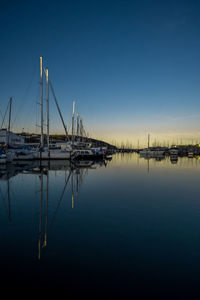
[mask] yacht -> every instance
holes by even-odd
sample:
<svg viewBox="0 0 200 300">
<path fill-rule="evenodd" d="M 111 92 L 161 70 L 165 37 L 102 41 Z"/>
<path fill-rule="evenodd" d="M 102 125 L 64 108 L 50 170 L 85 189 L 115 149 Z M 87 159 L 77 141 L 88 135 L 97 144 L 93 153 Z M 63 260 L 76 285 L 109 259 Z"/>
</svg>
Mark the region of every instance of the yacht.
<svg viewBox="0 0 200 300">
<path fill-rule="evenodd" d="M 71 153 L 72 149 L 69 147 L 61 147 L 63 146 L 56 148 L 44 148 L 40 153 L 39 151 L 38 159 L 42 159 L 44 160 L 48 159 L 55 160 L 61 160 L 70 159 L 71 155 Z"/>
<path fill-rule="evenodd" d="M 173 155 L 177 155 L 178 157 L 178 149 L 176 148 L 170 148 L 169 151 L 170 156 Z"/>
<path fill-rule="evenodd" d="M 7 151 L 7 160 L 8 162 L 17 161 L 24 161 L 37 159 L 37 158 L 39 155 L 39 150 L 38 148 L 26 147 L 19 147 L 17 148 L 9 148 Z"/>
<path fill-rule="evenodd" d="M 144 149 L 140 151 L 139 152 L 140 156 L 145 157 L 157 157 L 164 156 L 165 152 L 165 151 L 160 149 L 154 148 L 146 148 L 148 149 Z"/>
<path fill-rule="evenodd" d="M 191 149 L 189 152 L 188 150 L 188 158 L 193 158 L 194 157 L 194 153 Z"/>
</svg>

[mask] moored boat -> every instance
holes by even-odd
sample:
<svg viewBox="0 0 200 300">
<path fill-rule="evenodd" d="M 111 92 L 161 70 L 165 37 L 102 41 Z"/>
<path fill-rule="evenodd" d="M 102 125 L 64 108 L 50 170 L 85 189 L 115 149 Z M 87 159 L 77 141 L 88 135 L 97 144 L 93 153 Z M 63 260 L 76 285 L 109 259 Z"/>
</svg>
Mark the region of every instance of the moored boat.
<svg viewBox="0 0 200 300">
<path fill-rule="evenodd" d="M 173 156 L 176 155 L 177 155 L 177 157 L 179 152 L 177 148 L 170 148 L 169 151 L 170 156 L 173 155 Z"/>
<path fill-rule="evenodd" d="M 140 151 L 139 152 L 140 156 L 145 157 L 157 157 L 164 156 L 165 153 L 164 150 L 156 149 L 146 148 L 148 149 L 144 149 Z"/>
<path fill-rule="evenodd" d="M 188 158 L 193 158 L 194 156 L 194 152 L 192 151 L 188 151 Z"/>
</svg>

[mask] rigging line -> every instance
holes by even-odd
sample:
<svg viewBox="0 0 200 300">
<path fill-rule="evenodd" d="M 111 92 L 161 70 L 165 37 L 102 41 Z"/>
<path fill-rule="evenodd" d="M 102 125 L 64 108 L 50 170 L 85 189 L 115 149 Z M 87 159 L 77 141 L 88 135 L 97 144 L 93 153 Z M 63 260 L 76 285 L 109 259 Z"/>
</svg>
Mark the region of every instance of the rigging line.
<svg viewBox="0 0 200 300">
<path fill-rule="evenodd" d="M 51 81 L 49 80 L 50 89 L 51 89 L 54 99 L 55 102 L 60 116 L 62 122 L 66 135 L 67 140 L 69 140 L 69 138 L 67 128 L 65 124 L 60 110 L 57 99 L 56 100 L 55 92 L 52 85 Z"/>
<path fill-rule="evenodd" d="M 65 191 L 66 188 L 70 178 L 72 171 L 70 171 L 66 181 L 65 184 L 65 185 L 62 192 L 61 196 L 57 205 L 54 215 L 52 219 L 52 221 L 49 227 L 49 231 L 52 229 L 54 221 L 55 221 L 55 218 L 58 210 L 63 198 Z"/>
<path fill-rule="evenodd" d="M 1 128 L 2 129 L 5 119 L 8 109 L 9 105 L 9 102 L 8 102 L 6 110 L 2 121 Z"/>
<path fill-rule="evenodd" d="M 19 107 L 17 112 L 16 113 L 15 117 L 12 123 L 11 122 L 11 126 L 12 128 L 14 124 L 24 104 L 26 97 L 27 99 L 28 94 L 33 82 L 33 80 L 35 76 L 37 68 L 37 66 L 35 63 L 35 67 L 32 74 L 30 82 L 28 84 L 23 97 L 21 101 L 21 103 Z"/>
</svg>

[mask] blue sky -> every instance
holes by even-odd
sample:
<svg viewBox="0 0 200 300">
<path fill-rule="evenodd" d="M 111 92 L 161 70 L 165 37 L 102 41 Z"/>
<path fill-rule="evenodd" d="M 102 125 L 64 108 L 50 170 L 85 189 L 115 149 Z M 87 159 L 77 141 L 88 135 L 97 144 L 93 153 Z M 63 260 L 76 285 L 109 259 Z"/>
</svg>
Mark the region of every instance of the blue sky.
<svg viewBox="0 0 200 300">
<path fill-rule="evenodd" d="M 86 129 L 92 137 L 98 137 L 110 141 L 125 142 L 130 141 L 134 143 L 139 139 L 144 141 L 149 132 L 153 138 L 167 139 L 192 137 L 196 138 L 199 134 L 200 116 L 200 5 L 199 1 L 133 1 L 103 1 L 88 0 L 80 1 L 31 1 L 23 1 L 1 1 L 0 20 L 0 34 L 1 38 L 0 57 L 0 109 L 4 113 L 9 97 L 13 96 L 13 130 L 36 131 L 36 122 L 39 122 L 39 107 L 36 103 L 40 100 L 39 73 L 39 57 L 43 56 L 45 66 L 49 68 L 49 74 L 66 123 L 70 128 L 71 122 L 72 103 L 75 99 L 77 110 L 83 119 Z M 52 98 L 50 118 L 51 126 L 51 132 L 64 132 Z"/>
</svg>

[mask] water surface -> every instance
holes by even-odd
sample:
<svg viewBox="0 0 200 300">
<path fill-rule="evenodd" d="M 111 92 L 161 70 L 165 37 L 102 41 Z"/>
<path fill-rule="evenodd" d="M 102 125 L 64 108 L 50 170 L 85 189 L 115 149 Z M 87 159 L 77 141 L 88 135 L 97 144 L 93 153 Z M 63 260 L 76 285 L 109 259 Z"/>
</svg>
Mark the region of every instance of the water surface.
<svg viewBox="0 0 200 300">
<path fill-rule="evenodd" d="M 200 162 L 198 158 L 179 158 L 177 163 L 167 158 L 160 161 L 141 158 L 136 154 L 117 154 L 109 161 L 93 164 L 89 162 L 81 167 L 72 165 L 68 162 L 52 162 L 42 167 L 35 165 L 11 167 L 0 170 L 0 225 L 1 247 L 0 255 L 1 269 L 1 282 L 2 286 L 20 287 L 49 292 L 53 290 L 60 291 L 65 295 L 71 296 L 89 294 L 95 298 L 99 295 L 104 298 L 142 299 L 143 296 L 164 299 L 198 299 L 200 274 L 200 206 L 199 195 L 200 187 L 199 182 Z"/>
</svg>

